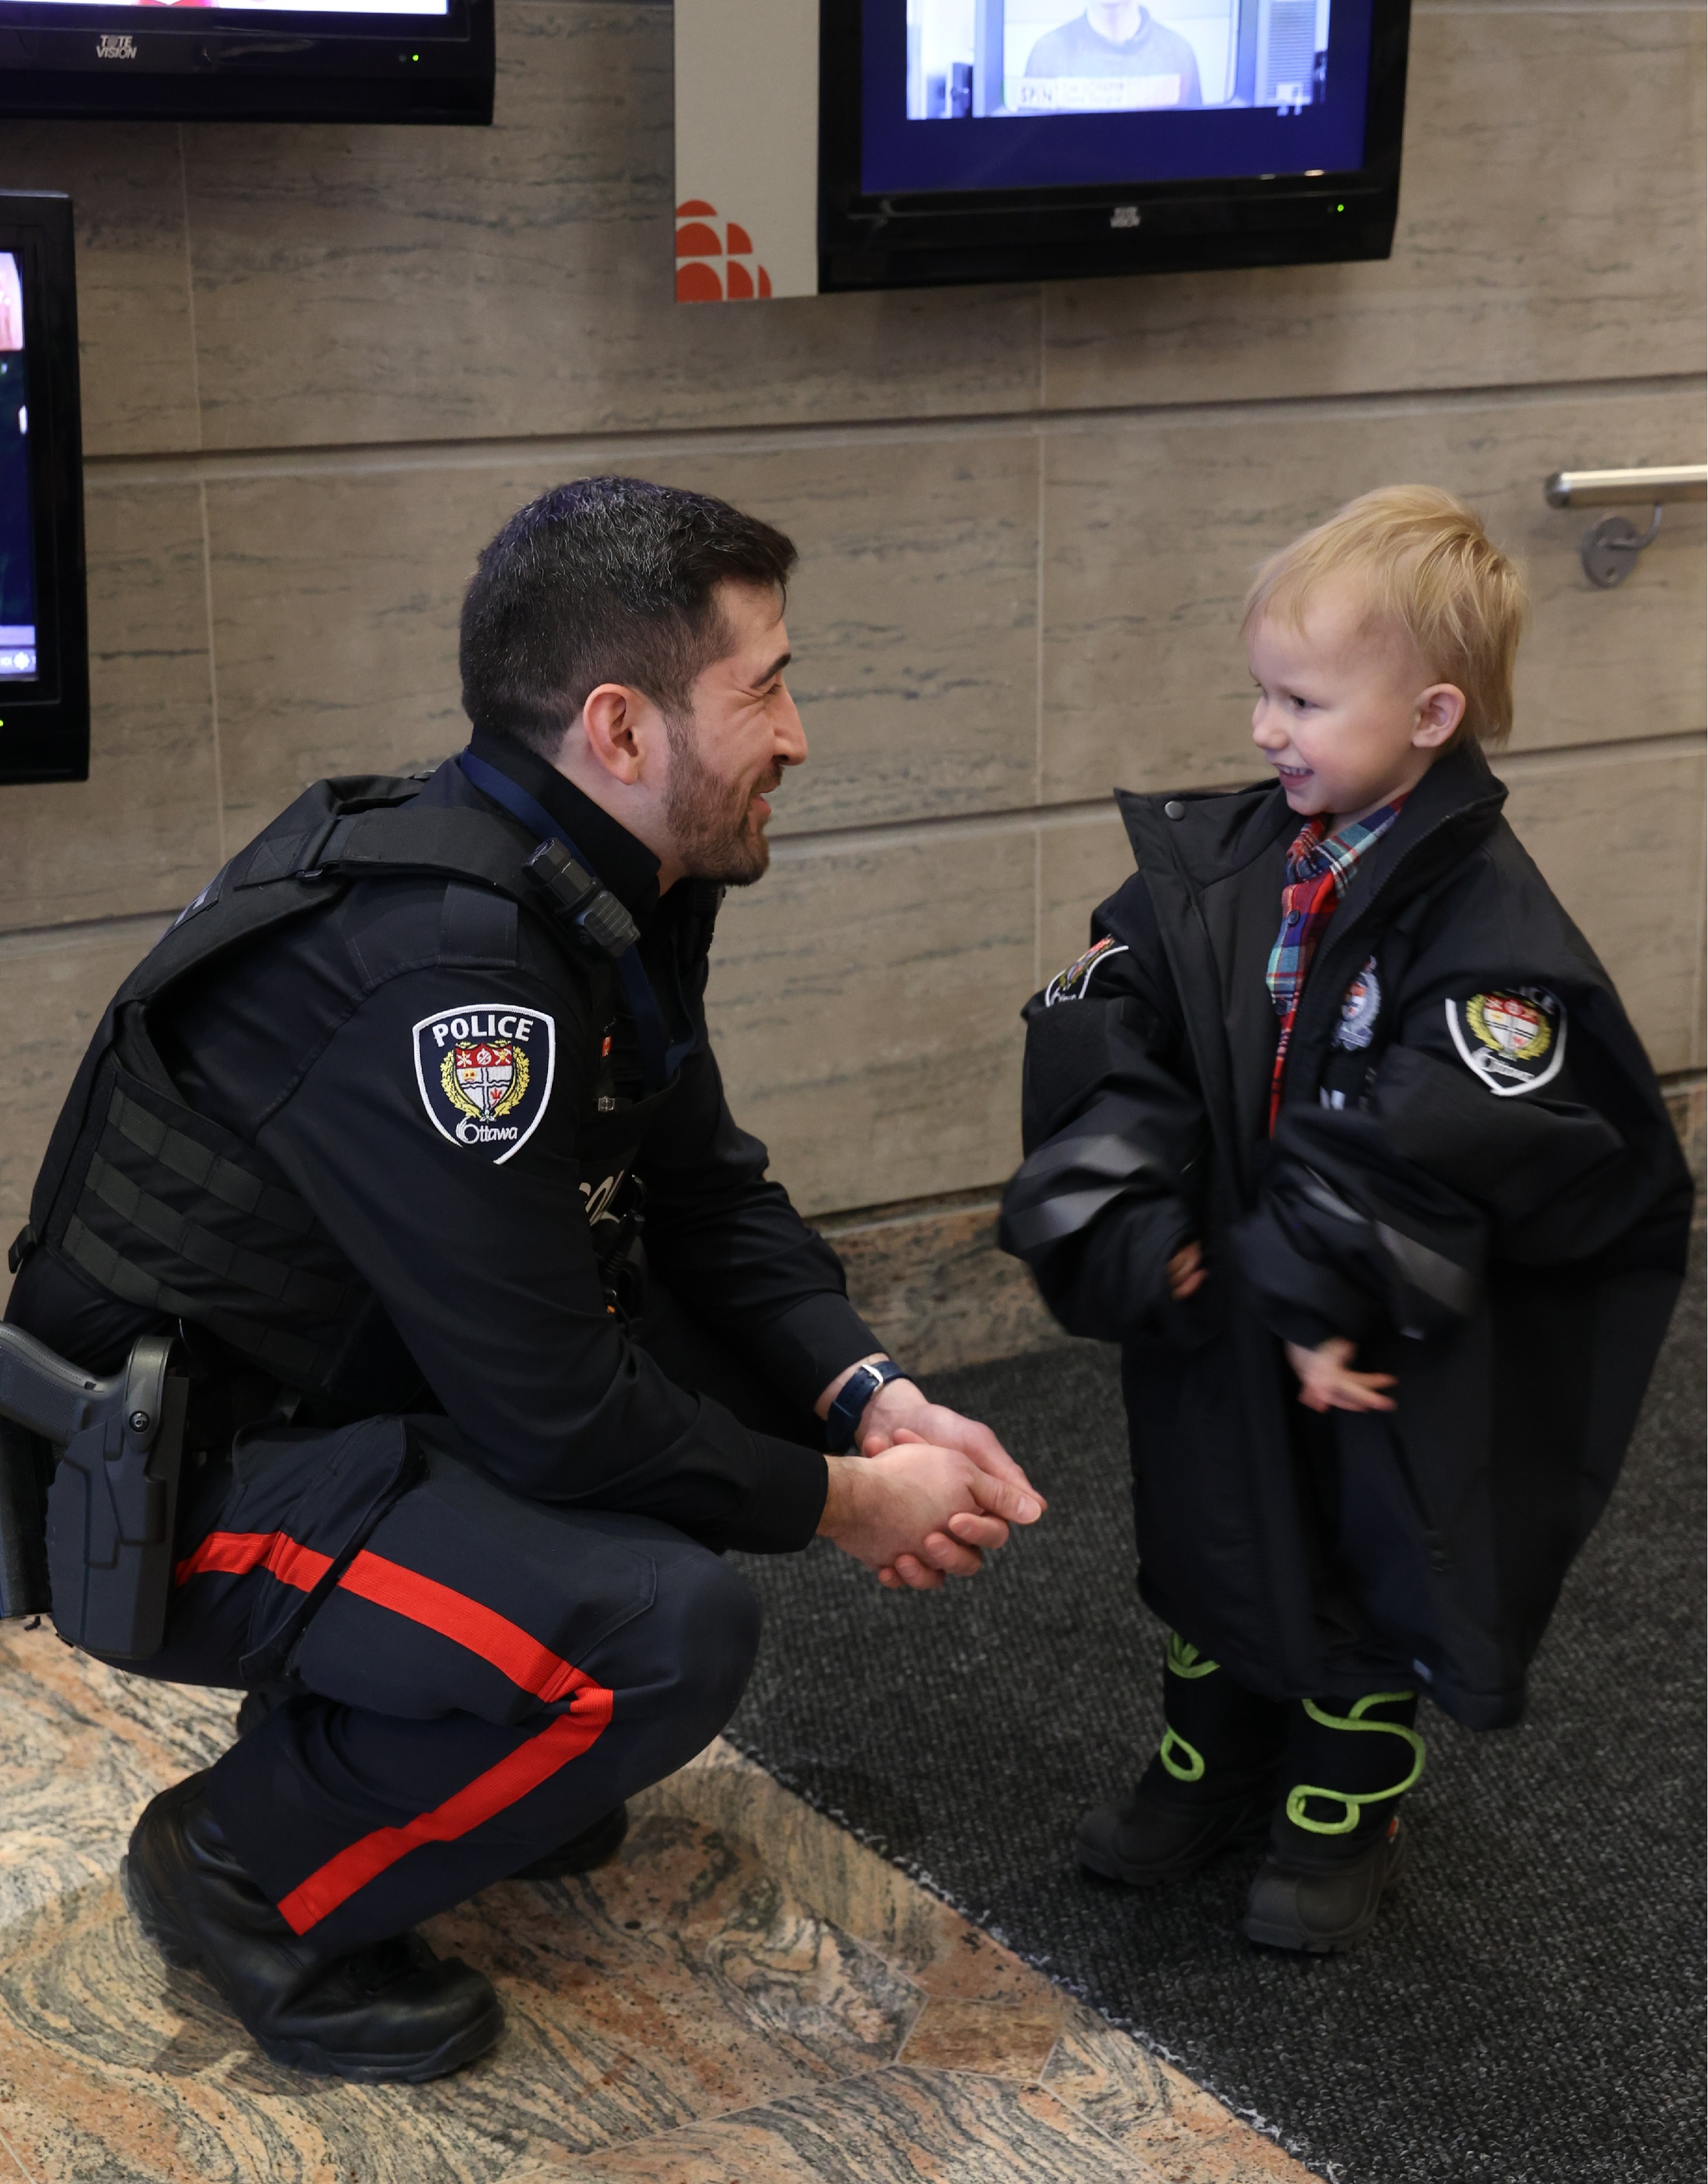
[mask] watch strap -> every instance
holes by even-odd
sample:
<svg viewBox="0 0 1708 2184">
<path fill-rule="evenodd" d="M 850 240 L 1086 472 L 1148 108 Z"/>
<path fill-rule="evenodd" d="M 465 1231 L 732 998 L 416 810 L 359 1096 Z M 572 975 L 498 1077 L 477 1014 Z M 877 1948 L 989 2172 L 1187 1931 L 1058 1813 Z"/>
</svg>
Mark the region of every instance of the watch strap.
<svg viewBox="0 0 1708 2184">
<path fill-rule="evenodd" d="M 845 1453 L 852 1447 L 862 1415 L 872 1397 L 890 1381 L 910 1377 L 904 1369 L 888 1357 L 855 1366 L 827 1412 L 826 1419 L 826 1446 L 828 1453 Z"/>
</svg>

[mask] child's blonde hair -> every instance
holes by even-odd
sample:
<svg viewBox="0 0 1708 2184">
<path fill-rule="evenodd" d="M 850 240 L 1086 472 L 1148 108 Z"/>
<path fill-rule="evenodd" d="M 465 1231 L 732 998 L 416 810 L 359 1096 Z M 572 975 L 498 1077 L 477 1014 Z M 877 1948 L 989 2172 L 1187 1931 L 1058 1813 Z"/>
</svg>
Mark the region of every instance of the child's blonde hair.
<svg viewBox="0 0 1708 2184">
<path fill-rule="evenodd" d="M 1403 627 L 1430 672 L 1462 689 L 1467 705 L 1455 741 L 1503 742 L 1513 725 L 1513 665 L 1527 605 L 1522 581 L 1514 564 L 1491 542 L 1476 512 L 1444 490 L 1415 485 L 1378 488 L 1353 500 L 1265 561 L 1246 596 L 1241 633 L 1272 613 L 1298 627 L 1310 593 L 1327 577 L 1345 573 L 1357 577 L 1367 590 L 1370 622 L 1393 621 Z"/>
</svg>

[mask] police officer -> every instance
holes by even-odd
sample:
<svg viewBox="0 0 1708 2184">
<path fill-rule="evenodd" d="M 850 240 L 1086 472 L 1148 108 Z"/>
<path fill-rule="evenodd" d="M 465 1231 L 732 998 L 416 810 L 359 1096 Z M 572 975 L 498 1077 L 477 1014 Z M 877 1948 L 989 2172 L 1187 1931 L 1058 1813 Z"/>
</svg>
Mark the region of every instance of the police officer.
<svg viewBox="0 0 1708 2184">
<path fill-rule="evenodd" d="M 470 746 L 426 778 L 320 783 L 231 861 L 120 991 L 72 1089 L 38 1183 L 9 1317 L 81 1366 L 111 1370 L 141 1332 L 177 1329 L 192 1380 L 166 1638 L 140 1673 L 248 1691 L 243 1736 L 215 1765 L 156 1797 L 133 1832 L 124 1879 L 134 1915 L 170 1962 L 199 1964 L 275 2060 L 353 2078 L 424 2080 L 466 2064 L 499 2037 L 503 2012 L 483 1975 L 431 1952 L 414 1925 L 503 1875 L 578 1871 L 615 1848 L 626 1796 L 687 1762 L 727 1720 L 753 1663 L 758 1604 L 718 1551 L 792 1552 L 822 1533 L 892 1585 L 929 1588 L 967 1573 L 1043 1504 L 988 1429 L 926 1401 L 850 1306 L 835 1255 L 800 1219 L 726 1106 L 703 1012 L 709 944 L 721 891 L 763 874 L 770 794 L 807 749 L 785 677 L 787 539 L 715 499 L 618 477 L 550 491 L 511 519 L 482 554 L 464 609 L 460 654 Z"/>
</svg>

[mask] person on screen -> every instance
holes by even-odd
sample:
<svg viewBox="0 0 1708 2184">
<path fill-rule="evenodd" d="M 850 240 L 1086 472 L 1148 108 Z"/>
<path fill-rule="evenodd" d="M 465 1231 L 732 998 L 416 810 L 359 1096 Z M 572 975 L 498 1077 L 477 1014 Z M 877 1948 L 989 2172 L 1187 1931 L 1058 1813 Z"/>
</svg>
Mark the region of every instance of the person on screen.
<svg viewBox="0 0 1708 2184">
<path fill-rule="evenodd" d="M 1197 108 L 1203 103 L 1196 53 L 1186 38 L 1163 25 L 1138 0 L 1088 0 L 1083 13 L 1042 36 L 1033 47 L 1025 72 L 1027 78 L 1176 78 L 1177 88 L 1173 98 L 1145 99 L 1144 103 Z"/>
</svg>

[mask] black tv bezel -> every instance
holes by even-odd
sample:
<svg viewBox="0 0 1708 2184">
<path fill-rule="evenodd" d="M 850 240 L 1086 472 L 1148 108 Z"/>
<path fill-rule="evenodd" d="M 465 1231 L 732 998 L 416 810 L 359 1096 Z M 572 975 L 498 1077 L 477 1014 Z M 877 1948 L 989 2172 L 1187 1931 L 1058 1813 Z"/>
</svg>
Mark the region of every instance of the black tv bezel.
<svg viewBox="0 0 1708 2184">
<path fill-rule="evenodd" d="M 487 125 L 492 121 L 495 66 L 494 0 L 451 0 L 446 16 L 335 15 L 310 8 L 259 14 L 230 8 L 43 4 L 43 0 L 0 0 L 0 117 L 314 121 Z M 102 41 L 129 41 L 128 56 L 102 58 Z"/>
<path fill-rule="evenodd" d="M 30 682 L 0 682 L 0 783 L 86 780 L 88 777 L 90 708 L 78 350 L 72 204 L 64 193 L 0 192 L 0 248 L 18 257 L 24 303 L 32 524 L 36 558 L 37 675 Z"/>
<path fill-rule="evenodd" d="M 861 188 L 863 70 L 860 0 L 821 0 L 819 258 L 821 292 L 1385 259 L 1390 254 L 1398 203 L 1411 0 L 1373 0 L 1363 166 L 1351 172 L 999 190 L 868 193 Z M 1116 208 L 1137 211 L 1138 225 L 1113 226 Z"/>
</svg>

